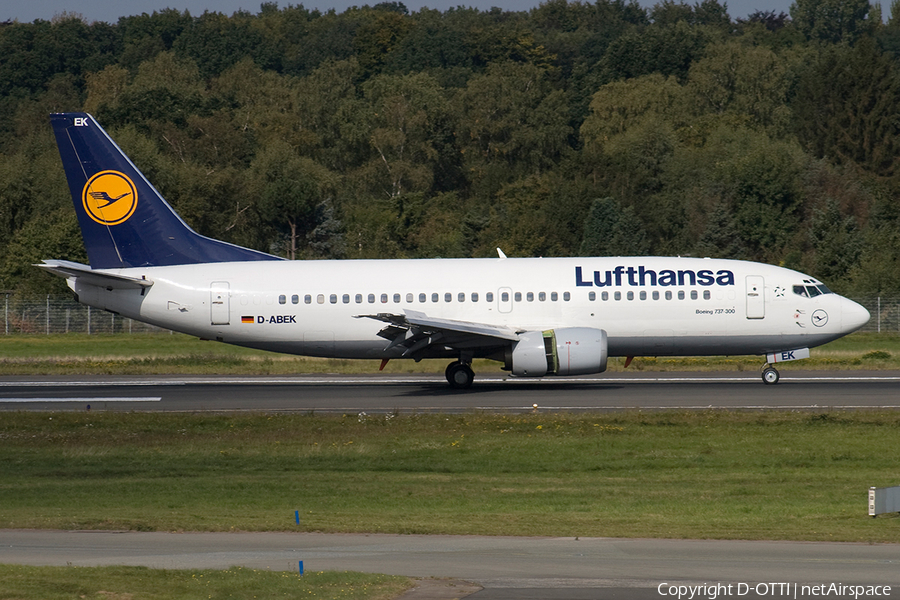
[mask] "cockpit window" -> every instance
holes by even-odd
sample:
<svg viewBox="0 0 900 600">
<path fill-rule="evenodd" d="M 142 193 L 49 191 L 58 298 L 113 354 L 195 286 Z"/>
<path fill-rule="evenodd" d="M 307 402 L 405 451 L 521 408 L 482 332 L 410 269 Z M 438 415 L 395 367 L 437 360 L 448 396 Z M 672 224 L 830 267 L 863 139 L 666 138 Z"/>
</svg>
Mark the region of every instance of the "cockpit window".
<svg viewBox="0 0 900 600">
<path fill-rule="evenodd" d="M 793 285 L 793 292 L 798 295 L 807 298 L 812 298 L 819 295 L 832 293 L 830 289 L 823 284 L 817 284 L 813 285 Z"/>
</svg>

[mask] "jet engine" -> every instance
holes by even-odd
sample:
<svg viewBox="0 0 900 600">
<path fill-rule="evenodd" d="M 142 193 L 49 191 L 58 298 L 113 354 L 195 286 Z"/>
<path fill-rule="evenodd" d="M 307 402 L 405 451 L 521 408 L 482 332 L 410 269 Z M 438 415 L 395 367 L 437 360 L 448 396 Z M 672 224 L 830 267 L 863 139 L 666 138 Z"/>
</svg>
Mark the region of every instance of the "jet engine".
<svg viewBox="0 0 900 600">
<path fill-rule="evenodd" d="M 530 331 L 520 334 L 518 339 L 506 353 L 505 368 L 517 376 L 526 377 L 539 377 L 550 374 L 561 375 L 581 375 L 599 373 L 606 370 L 608 357 L 607 334 L 604 330 L 592 328 L 564 328 L 544 331 Z"/>
</svg>

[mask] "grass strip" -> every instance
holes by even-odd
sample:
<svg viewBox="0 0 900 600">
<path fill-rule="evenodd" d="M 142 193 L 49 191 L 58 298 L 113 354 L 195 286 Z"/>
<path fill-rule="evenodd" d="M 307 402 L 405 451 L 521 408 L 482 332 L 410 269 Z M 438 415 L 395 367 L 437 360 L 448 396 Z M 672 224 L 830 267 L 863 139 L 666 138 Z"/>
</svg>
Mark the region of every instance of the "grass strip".
<svg viewBox="0 0 900 600">
<path fill-rule="evenodd" d="M 360 374 L 378 372 L 379 361 L 319 359 L 278 354 L 207 341 L 181 334 L 122 334 L 108 335 L 56 334 L 52 335 L 22 335 L 0 336 L 0 375 L 153 375 L 180 374 L 278 375 L 328 373 Z M 779 364 L 779 369 L 828 370 L 855 369 L 900 370 L 900 334 L 865 334 L 852 335 L 813 350 L 811 359 Z M 636 359 L 629 368 L 640 371 L 758 371 L 764 360 L 758 356 L 714 357 L 652 357 Z M 393 360 L 387 366 L 384 373 L 443 373 L 448 360 L 424 360 L 419 363 L 409 360 Z M 476 360 L 475 369 L 478 374 L 502 373 L 499 362 Z M 623 371 L 624 359 L 610 359 L 609 372 Z"/>
<path fill-rule="evenodd" d="M 900 413 L 872 411 L 807 413 L 710 411 L 706 412 L 601 414 L 449 415 L 197 415 L 146 413 L 6 413 L 0 427 L 0 528 L 120 529 L 182 531 L 279 530 L 404 533 L 870 541 L 900 541 L 900 518 L 867 516 L 867 489 L 899 484 L 895 454 L 900 425 Z M 295 525 L 294 510 L 300 511 L 301 524 Z"/>
<path fill-rule="evenodd" d="M 411 586 L 409 578 L 351 572 L 312 572 L 304 575 L 234 567 L 223 571 L 205 570 L 162 570 L 139 567 L 43 567 L 0 565 L 0 598 L 14 598 L 18 600 L 76 600 L 101 598 L 105 600 L 195 600 L 234 598 L 301 598 L 339 600 L 385 600 L 396 597 Z"/>
</svg>

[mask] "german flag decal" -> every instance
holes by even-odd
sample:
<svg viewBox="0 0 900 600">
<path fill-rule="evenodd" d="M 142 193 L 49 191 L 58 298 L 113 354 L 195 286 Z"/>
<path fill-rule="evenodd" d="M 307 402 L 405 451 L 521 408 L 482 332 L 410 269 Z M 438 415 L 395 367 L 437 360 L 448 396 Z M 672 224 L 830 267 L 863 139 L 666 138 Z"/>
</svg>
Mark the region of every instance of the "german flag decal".
<svg viewBox="0 0 900 600">
<path fill-rule="evenodd" d="M 242 324 L 252 324 L 256 321 L 255 320 L 253 316 L 242 316 L 241 319 Z"/>
</svg>

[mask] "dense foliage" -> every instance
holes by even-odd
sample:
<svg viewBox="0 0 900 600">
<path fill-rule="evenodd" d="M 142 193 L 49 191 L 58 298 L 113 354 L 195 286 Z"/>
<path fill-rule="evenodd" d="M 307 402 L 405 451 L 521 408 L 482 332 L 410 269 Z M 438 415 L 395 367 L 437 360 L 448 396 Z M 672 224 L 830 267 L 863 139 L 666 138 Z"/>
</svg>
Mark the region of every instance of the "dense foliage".
<svg viewBox="0 0 900 600">
<path fill-rule="evenodd" d="M 192 15 L 170 10 L 120 18 L 117 24 L 89 23 L 67 14 L 48 21 L 0 23 L 0 290 L 48 291 L 60 283 L 29 266 L 44 257 L 86 261 L 49 121 L 50 111 L 91 111 L 190 225 L 203 234 L 294 258 L 490 257 L 499 245 L 509 256 L 648 253 L 731 257 L 771 262 L 813 273 L 843 293 L 894 293 L 900 290 L 900 114 L 900 1 L 886 24 L 868 0 L 795 0 L 790 15 L 759 12 L 734 20 L 717 0 L 686 4 L 665 0 L 648 11 L 626 0 L 550 0 L 527 12 L 466 9 L 408 11 L 399 1 L 327 13 L 264 2 L 258 13 Z"/>
</svg>

